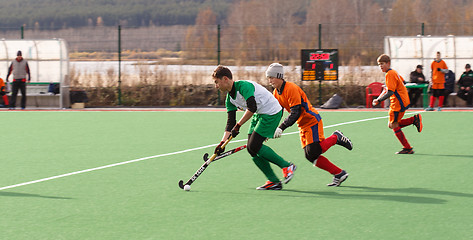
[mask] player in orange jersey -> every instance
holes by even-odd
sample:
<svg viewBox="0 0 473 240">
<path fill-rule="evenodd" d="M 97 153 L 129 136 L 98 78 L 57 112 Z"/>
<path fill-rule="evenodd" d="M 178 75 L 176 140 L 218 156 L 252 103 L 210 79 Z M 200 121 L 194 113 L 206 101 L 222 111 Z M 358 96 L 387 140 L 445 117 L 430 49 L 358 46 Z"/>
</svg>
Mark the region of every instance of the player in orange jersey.
<svg viewBox="0 0 473 240">
<path fill-rule="evenodd" d="M 9 106 L 8 96 L 6 95 L 7 93 L 7 91 L 5 83 L 3 79 L 1 77 L 0 79 L 0 95 L 3 99 L 4 104 L 2 104 L 6 107 Z"/>
<path fill-rule="evenodd" d="M 276 130 L 274 134 L 274 138 L 279 138 L 284 130 L 297 122 L 299 128 L 301 141 L 306 157 L 313 165 L 322 169 L 334 175 L 332 183 L 329 183 L 328 186 L 338 186 L 347 179 L 348 175 L 346 171 L 341 169 L 332 163 L 325 157 L 321 155 L 334 145 L 338 144 L 352 151 L 352 142 L 338 130 L 333 133 L 330 137 L 326 138 L 324 136 L 322 119 L 317 110 L 313 108 L 302 89 L 292 82 L 285 82 L 284 77 L 283 66 L 278 63 L 273 63 L 267 68 L 266 75 L 270 84 L 275 88 L 273 94 L 279 102 L 282 107 L 287 110 L 290 114 Z"/>
<path fill-rule="evenodd" d="M 389 120 L 388 127 L 392 129 L 396 136 L 403 146 L 403 149 L 395 154 L 412 154 L 414 153 L 413 149 L 406 139 L 404 134 L 401 129 L 406 126 L 413 125 L 417 127 L 418 132 L 422 132 L 422 118 L 420 114 L 417 114 L 412 117 L 406 119 L 402 119 L 406 111 L 409 107 L 410 102 L 407 90 L 404 84 L 404 80 L 396 71 L 391 69 L 390 64 L 390 56 L 383 54 L 378 57 L 377 61 L 382 71 L 386 73 L 385 76 L 386 90 L 377 99 L 373 100 L 373 106 L 377 105 L 378 103 L 390 98 Z"/>
<path fill-rule="evenodd" d="M 445 96 L 444 92 L 445 90 L 445 74 L 449 71 L 447 66 L 445 62 L 441 59 L 441 54 L 442 53 L 438 52 L 437 53 L 436 59 L 432 62 L 431 66 L 432 74 L 432 85 L 431 87 L 433 95 L 430 97 L 430 101 L 429 108 L 426 109 L 426 111 L 433 111 L 434 109 L 435 98 L 439 98 L 438 107 L 438 111 L 440 111 L 443 106 L 443 104 Z"/>
</svg>

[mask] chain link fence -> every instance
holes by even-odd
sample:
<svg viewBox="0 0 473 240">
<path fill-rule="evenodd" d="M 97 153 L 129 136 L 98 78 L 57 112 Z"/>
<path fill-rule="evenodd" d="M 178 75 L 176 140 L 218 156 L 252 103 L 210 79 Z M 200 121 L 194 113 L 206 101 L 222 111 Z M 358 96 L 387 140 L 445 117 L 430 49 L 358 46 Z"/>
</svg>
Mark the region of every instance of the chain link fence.
<svg viewBox="0 0 473 240">
<path fill-rule="evenodd" d="M 170 26 L 136 27 L 122 27 L 121 36 L 121 47 L 124 52 L 131 51 L 136 52 L 129 58 L 155 60 L 160 58 L 160 55 L 145 54 L 145 52 L 168 51 L 176 53 L 167 55 L 188 59 L 217 61 L 217 53 L 220 41 L 221 60 L 224 65 L 226 60 L 244 63 L 255 61 L 280 61 L 299 60 L 301 48 L 318 48 L 320 43 L 322 48 L 335 48 L 340 49 L 341 65 L 346 65 L 354 58 L 359 59 L 363 65 L 367 65 L 374 62 L 373 58 L 383 51 L 383 40 L 385 36 L 448 35 L 473 35 L 473 30 L 467 23 L 419 24 L 406 25 L 384 24 L 322 24 L 319 32 L 319 24 L 307 25 L 278 26 L 272 25 L 219 25 Z M 98 26 L 73 29 L 67 29 L 4 28 L 0 28 L 1 35 L 6 39 L 41 39 L 62 38 L 68 42 L 71 54 L 78 52 L 85 52 L 117 53 L 119 40 L 118 27 L 102 27 Z"/>
<path fill-rule="evenodd" d="M 136 106 L 146 105 L 214 105 L 222 102 L 214 97 L 194 100 L 183 97 L 189 95 L 189 91 L 198 92 L 190 86 L 204 85 L 201 94 L 218 94 L 216 90 L 209 91 L 212 85 L 209 70 L 192 70 L 185 67 L 170 72 L 166 65 L 195 65 L 260 66 L 253 70 L 246 68 L 236 68 L 235 79 L 250 79 L 265 84 L 264 73 L 260 68 L 277 61 L 290 68 L 287 80 L 315 88 L 319 86 L 305 82 L 300 82 L 300 73 L 297 67 L 300 65 L 300 50 L 310 48 L 332 48 L 339 49 L 340 69 L 340 81 L 336 83 L 324 83 L 324 88 L 329 89 L 327 85 L 343 86 L 348 85 L 366 85 L 370 82 L 382 80 L 382 73 L 376 68 L 365 69 L 361 66 L 375 66 L 377 56 L 384 52 L 384 36 L 445 35 L 473 35 L 473 29 L 464 23 L 422 24 L 397 25 L 391 24 L 320 24 L 310 24 L 286 26 L 264 25 L 205 25 L 183 26 L 122 27 L 120 32 L 117 27 L 88 27 L 73 29 L 0 28 L 0 33 L 4 39 L 42 39 L 61 38 L 67 41 L 71 61 L 118 61 L 120 51 L 122 61 L 134 61 L 133 68 L 123 68 L 120 73 L 116 68 L 95 66 L 102 69 L 96 71 L 91 66 L 85 69 L 72 67 L 70 75 L 72 84 L 77 87 L 90 89 L 107 88 L 107 97 L 96 97 L 107 101 L 98 101 L 93 105 L 117 105 L 115 91 L 118 78 L 122 79 L 124 88 L 136 87 L 141 90 L 145 86 L 164 86 L 155 92 L 143 95 L 158 95 L 165 92 L 170 92 L 169 87 L 176 89 L 183 85 L 184 93 L 176 93 L 176 99 L 167 102 L 164 98 L 157 102 L 151 102 L 149 96 L 139 100 L 131 88 L 129 96 L 123 96 L 124 104 Z M 364 105 L 357 96 L 346 100 L 348 105 Z M 324 91 L 323 101 L 331 97 L 332 91 Z M 317 96 L 310 96 L 316 101 Z"/>
</svg>

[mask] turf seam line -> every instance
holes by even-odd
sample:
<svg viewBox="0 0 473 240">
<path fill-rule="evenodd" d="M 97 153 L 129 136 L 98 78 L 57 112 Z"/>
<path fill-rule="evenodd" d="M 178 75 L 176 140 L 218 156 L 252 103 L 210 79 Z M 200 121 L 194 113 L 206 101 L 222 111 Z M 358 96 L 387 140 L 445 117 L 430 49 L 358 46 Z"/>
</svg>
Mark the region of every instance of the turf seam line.
<svg viewBox="0 0 473 240">
<path fill-rule="evenodd" d="M 174 152 L 170 153 L 166 153 L 157 155 L 140 158 L 122 162 L 111 164 L 93 168 L 82 170 L 64 174 L 54 176 L 36 180 L 26 182 L 12 185 L 3 187 L 0 188 L 0 191 L 4 190 L 18 187 L 42 182 L 70 176 L 94 171 L 108 168 L 118 166 L 150 159 L 168 156 L 189 152 L 215 146 L 219 144 L 212 144 L 209 145 L 188 149 Z M 324 126 L 324 129 L 338 126 L 356 123 L 387 118 L 390 116 L 384 116 L 382 117 L 378 117 L 358 120 L 341 123 L 331 125 L 327 126 Z M 233 141 L 230 143 L 236 143 L 240 142 L 247 141 L 247 139 L 242 139 L 240 140 Z M 297 130 L 296 132 L 285 133 L 282 135 L 287 135 L 299 133 Z M 406 115 L 411 114 L 416 114 L 424 111 L 420 111 L 418 112 L 406 113 Z"/>
</svg>

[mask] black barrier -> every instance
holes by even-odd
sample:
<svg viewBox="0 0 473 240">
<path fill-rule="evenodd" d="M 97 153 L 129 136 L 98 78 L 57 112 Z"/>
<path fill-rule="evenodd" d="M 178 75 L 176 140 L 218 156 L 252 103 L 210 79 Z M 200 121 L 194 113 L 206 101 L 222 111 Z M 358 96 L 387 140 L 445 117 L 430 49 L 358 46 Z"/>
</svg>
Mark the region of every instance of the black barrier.
<svg viewBox="0 0 473 240">
<path fill-rule="evenodd" d="M 84 91 L 71 90 L 70 93 L 70 100 L 71 104 L 76 103 L 83 103 L 88 102 L 88 98 L 86 92 Z"/>
</svg>

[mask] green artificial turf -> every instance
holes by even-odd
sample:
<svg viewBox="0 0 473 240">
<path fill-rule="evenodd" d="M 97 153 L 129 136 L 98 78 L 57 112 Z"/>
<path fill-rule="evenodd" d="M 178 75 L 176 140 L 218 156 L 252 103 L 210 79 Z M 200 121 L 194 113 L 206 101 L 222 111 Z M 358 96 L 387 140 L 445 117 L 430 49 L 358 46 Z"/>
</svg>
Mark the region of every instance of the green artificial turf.
<svg viewBox="0 0 473 240">
<path fill-rule="evenodd" d="M 412 125 L 402 129 L 416 152 L 412 155 L 395 155 L 402 147 L 391 130 L 387 128 L 387 112 L 321 112 L 327 137 L 337 128 L 353 141 L 354 149 L 350 151 L 336 145 L 323 155 L 351 175 L 339 188 L 325 187 L 332 179 L 331 175 L 311 165 L 304 157 L 296 127 L 289 128 L 281 139 L 269 140 L 267 144 L 287 160 L 293 162 L 298 166 L 293 180 L 280 191 L 258 191 L 254 188 L 267 181 L 253 163 L 246 150 L 212 163 L 186 193 L 177 186 L 180 179 L 187 181 L 203 163 L 202 154 L 213 151 L 213 147 L 191 150 L 219 142 L 226 122 L 226 112 L 96 112 L 90 111 L 20 112 L 0 112 L 3 125 L 0 167 L 0 239 L 296 239 L 469 239 L 473 232 L 472 216 L 473 194 L 470 178 L 473 167 L 472 130 L 473 112 L 423 112 L 424 130 L 419 134 Z M 243 125 L 241 133 L 226 149 L 243 145 L 247 126 Z M 14 185 L 37 180 L 41 181 L 19 186 Z M 281 177 L 281 171 L 274 167 L 276 174 Z M 52 179 L 44 178 L 62 176 Z"/>
</svg>

